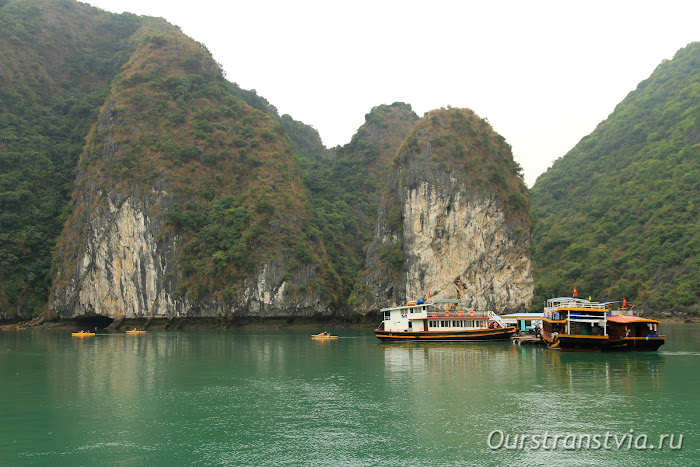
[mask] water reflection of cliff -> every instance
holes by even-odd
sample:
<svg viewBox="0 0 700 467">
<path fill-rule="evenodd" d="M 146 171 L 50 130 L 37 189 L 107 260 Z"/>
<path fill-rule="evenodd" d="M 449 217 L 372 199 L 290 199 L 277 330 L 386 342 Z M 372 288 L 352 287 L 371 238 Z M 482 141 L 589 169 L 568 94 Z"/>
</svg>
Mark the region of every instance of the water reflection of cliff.
<svg viewBox="0 0 700 467">
<path fill-rule="evenodd" d="M 122 444 L 137 445 L 154 436 L 153 432 L 162 421 L 177 414 L 183 397 L 191 397 L 198 383 L 196 375 L 206 369 L 209 355 L 231 353 L 226 339 L 210 339 L 193 334 L 158 332 L 151 332 L 141 335 L 126 335 L 122 333 L 104 333 L 91 338 L 77 339 L 61 334 L 46 335 L 47 371 L 48 422 L 55 425 L 49 430 L 64 438 L 67 445 L 75 444 L 74 433 L 64 427 L 93 426 L 100 427 L 92 439 L 86 438 L 82 440 L 86 449 L 108 440 L 118 434 Z"/>
</svg>

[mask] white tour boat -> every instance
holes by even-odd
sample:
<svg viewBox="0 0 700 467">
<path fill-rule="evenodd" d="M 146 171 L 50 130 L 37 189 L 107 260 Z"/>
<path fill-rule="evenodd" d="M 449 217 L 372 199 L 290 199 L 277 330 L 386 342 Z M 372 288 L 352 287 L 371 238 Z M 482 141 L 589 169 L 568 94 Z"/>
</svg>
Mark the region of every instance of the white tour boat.
<svg viewBox="0 0 700 467">
<path fill-rule="evenodd" d="M 508 340 L 516 330 L 515 326 L 508 326 L 498 315 L 491 311 L 482 311 L 458 309 L 459 300 L 453 299 L 436 299 L 430 302 L 425 302 L 421 300 L 410 302 L 403 306 L 384 308 L 380 310 L 384 313 L 384 319 L 375 330 L 376 337 L 383 341 L 477 341 Z"/>
</svg>

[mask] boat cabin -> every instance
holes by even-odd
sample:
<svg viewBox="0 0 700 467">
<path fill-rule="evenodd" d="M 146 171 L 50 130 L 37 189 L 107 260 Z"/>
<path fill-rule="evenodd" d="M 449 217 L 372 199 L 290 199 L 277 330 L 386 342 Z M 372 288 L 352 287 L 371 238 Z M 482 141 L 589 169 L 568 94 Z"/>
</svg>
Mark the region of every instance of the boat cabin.
<svg viewBox="0 0 700 467">
<path fill-rule="evenodd" d="M 487 329 L 489 325 L 489 316 L 485 313 L 472 310 L 457 310 L 459 300 L 453 299 L 437 299 L 429 303 L 420 300 L 409 302 L 404 306 L 385 308 L 381 310 L 384 314 L 383 330 L 393 332 L 442 331 L 460 329 Z"/>
<path fill-rule="evenodd" d="M 543 313 L 517 313 L 515 314 L 502 315 L 501 317 L 507 325 L 513 325 L 521 333 L 533 333 L 535 328 L 542 329 L 542 323 Z"/>
<path fill-rule="evenodd" d="M 586 335 L 602 336 L 606 334 L 606 318 L 609 314 L 609 309 L 605 308 L 603 304 L 582 299 L 567 297 L 548 299 L 544 307 L 543 320 L 543 330 L 551 334 Z"/>
<path fill-rule="evenodd" d="M 632 316 L 613 316 L 608 319 L 608 334 L 611 340 L 619 340 L 627 337 L 638 338 L 659 337 L 659 327 L 660 321 Z"/>
<path fill-rule="evenodd" d="M 561 297 L 547 300 L 544 310 L 541 337 L 551 348 L 559 348 L 563 350 L 657 350 L 665 341 L 665 337 L 659 334 L 659 321 L 634 316 L 631 310 L 634 305 L 625 301 L 600 303 L 569 297 Z M 621 303 L 619 307 L 612 306 Z"/>
</svg>

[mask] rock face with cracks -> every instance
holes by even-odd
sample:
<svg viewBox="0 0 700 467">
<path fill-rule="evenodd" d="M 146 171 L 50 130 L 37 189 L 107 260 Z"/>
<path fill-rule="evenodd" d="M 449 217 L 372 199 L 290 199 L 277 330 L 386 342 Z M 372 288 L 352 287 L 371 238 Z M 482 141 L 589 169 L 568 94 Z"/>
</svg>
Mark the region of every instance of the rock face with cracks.
<svg viewBox="0 0 700 467">
<path fill-rule="evenodd" d="M 124 198 L 114 192 L 104 193 L 99 190 L 82 195 L 86 198 L 106 198 L 86 219 L 87 231 L 84 238 L 82 251 L 75 251 L 75 264 L 63 286 L 54 291 L 52 306 L 63 319 L 97 315 L 113 318 L 174 318 L 197 317 L 225 318 L 230 317 L 309 316 L 327 311 L 328 306 L 317 293 L 294 294 L 289 292 L 310 281 L 317 274 L 314 265 L 299 267 L 290 277 L 285 276 L 284 268 L 274 260 L 262 263 L 257 274 L 253 274 L 245 282 L 245 287 L 238 296 L 226 300 L 215 296 L 204 297 L 198 300 L 177 294 L 177 287 L 182 278 L 176 267 L 177 235 L 158 240 L 164 220 L 153 214 L 153 203 L 167 199 L 167 193 L 152 193 L 149 198 L 135 195 Z"/>
<path fill-rule="evenodd" d="M 452 109 L 432 112 L 419 123 L 398 154 L 380 207 L 376 235 L 367 255 L 368 270 L 358 290 L 365 309 L 401 304 L 411 300 L 432 298 L 458 298 L 462 307 L 483 310 L 489 309 L 500 313 L 527 310 L 533 295 L 532 265 L 530 259 L 530 220 L 508 205 L 527 202 L 526 191 L 515 170 L 509 174 L 492 162 L 492 158 L 501 159 L 506 168 L 512 159 L 509 146 L 471 111 Z"/>
<path fill-rule="evenodd" d="M 367 250 L 365 273 L 355 289 L 356 306 L 350 312 L 368 313 L 383 307 L 421 298 L 458 298 L 464 308 L 489 309 L 501 313 L 528 309 L 533 293 L 530 256 L 530 225 L 528 195 L 506 142 L 486 122 L 467 110 L 437 110 L 420 120 L 398 150 L 379 203 L 375 235 Z M 156 178 L 147 189 L 125 190 L 105 185 L 97 170 L 79 174 L 75 211 L 67 225 L 65 239 L 60 245 L 51 306 L 63 319 L 97 315 L 113 318 L 176 318 L 305 317 L 338 314 L 330 298 L 312 285 L 322 273 L 317 263 L 300 264 L 291 272 L 284 266 L 285 255 L 269 254 L 259 260 L 229 296 L 211 293 L 195 297 L 180 290 L 185 278 L 180 263 L 182 235 L 168 227 L 167 213 L 176 202 L 164 179 Z M 120 147 L 111 139 L 105 137 L 102 156 L 108 159 Z M 108 117 L 113 108 L 106 105 L 99 126 L 106 129 L 115 123 Z"/>
</svg>

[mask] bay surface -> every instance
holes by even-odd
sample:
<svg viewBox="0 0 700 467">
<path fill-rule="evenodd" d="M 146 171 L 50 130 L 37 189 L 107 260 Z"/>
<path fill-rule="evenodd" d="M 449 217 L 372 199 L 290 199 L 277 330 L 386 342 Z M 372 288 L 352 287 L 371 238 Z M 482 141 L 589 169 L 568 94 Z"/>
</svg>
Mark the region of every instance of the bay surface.
<svg viewBox="0 0 700 467">
<path fill-rule="evenodd" d="M 669 340 L 658 352 L 589 354 L 561 352 L 506 343 L 381 343 L 366 329 L 328 329 L 342 338 L 329 342 L 312 341 L 308 330 L 160 331 L 137 335 L 106 333 L 83 339 L 71 338 L 70 333 L 45 330 L 0 333 L 0 463 L 18 465 L 179 464 L 294 465 L 488 465 L 511 464 L 602 465 L 693 465 L 700 456 L 700 324 L 667 324 L 662 327 Z M 549 443 L 536 448 L 532 437 L 548 434 Z M 673 436 L 658 450 L 660 435 Z M 590 441 L 583 435 L 599 437 L 600 448 Z M 560 436 L 556 450 L 551 438 Z"/>
</svg>

